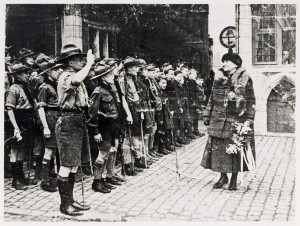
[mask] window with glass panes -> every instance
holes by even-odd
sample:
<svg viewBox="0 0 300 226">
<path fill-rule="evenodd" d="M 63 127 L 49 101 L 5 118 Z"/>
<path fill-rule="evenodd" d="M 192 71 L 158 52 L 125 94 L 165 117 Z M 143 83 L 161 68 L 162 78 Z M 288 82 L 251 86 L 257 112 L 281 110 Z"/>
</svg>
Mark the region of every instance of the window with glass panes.
<svg viewBox="0 0 300 226">
<path fill-rule="evenodd" d="M 255 65 L 259 65 L 270 64 L 268 65 L 294 64 L 295 62 L 296 19 L 296 5 L 277 4 L 279 5 L 271 4 L 262 4 L 260 5 L 251 5 L 252 13 L 253 37 L 253 62 Z"/>
</svg>

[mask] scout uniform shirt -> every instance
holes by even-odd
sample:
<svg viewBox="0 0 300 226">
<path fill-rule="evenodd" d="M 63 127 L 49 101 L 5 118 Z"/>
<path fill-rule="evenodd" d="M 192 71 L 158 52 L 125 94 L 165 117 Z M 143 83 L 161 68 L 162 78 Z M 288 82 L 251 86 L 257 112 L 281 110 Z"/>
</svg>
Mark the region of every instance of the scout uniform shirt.
<svg viewBox="0 0 300 226">
<path fill-rule="evenodd" d="M 83 82 L 81 82 L 78 86 L 72 84 L 72 79 L 76 72 L 70 70 L 66 70 L 60 75 L 57 88 L 58 99 L 58 103 L 61 110 L 72 111 L 76 110 L 81 111 L 83 108 L 88 106 L 88 96 L 87 91 Z"/>
<path fill-rule="evenodd" d="M 25 93 L 22 85 L 20 84 L 14 84 L 8 88 L 6 95 L 6 100 L 5 107 L 11 107 L 15 109 L 22 110 L 32 109 L 33 107 L 33 106 L 29 101 Z"/>
</svg>

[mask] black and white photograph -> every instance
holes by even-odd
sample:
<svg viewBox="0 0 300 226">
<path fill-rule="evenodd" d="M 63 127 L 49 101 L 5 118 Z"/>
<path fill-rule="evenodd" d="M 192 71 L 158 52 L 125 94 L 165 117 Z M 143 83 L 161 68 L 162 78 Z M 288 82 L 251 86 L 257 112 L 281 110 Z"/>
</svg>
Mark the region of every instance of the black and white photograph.
<svg viewBox="0 0 300 226">
<path fill-rule="evenodd" d="M 5 53 L 1 69 L 4 85 L 2 110 L 4 123 L 2 151 L 3 191 L 3 221 L 7 223 L 38 222 L 68 223 L 75 222 L 160 223 L 164 222 L 189 223 L 233 222 L 244 223 L 258 222 L 295 224 L 296 192 L 296 55 L 296 32 L 297 6 L 296 1 L 277 1 L 244 3 L 244 1 L 152 2 L 79 1 L 69 2 L 22 2 L 6 1 L 0 5 L 3 13 L 2 41 L 1 48 Z"/>
</svg>

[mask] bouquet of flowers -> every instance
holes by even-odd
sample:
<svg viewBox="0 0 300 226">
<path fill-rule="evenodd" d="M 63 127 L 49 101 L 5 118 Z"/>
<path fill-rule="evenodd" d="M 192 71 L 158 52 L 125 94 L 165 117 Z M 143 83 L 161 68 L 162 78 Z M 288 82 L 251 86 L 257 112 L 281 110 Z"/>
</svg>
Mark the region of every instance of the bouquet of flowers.
<svg viewBox="0 0 300 226">
<path fill-rule="evenodd" d="M 252 139 L 253 131 L 250 127 L 248 122 L 244 122 L 246 123 L 234 123 L 234 132 L 232 136 L 232 142 L 226 149 L 226 153 L 231 154 L 236 154 L 240 153 L 241 160 L 241 172 L 243 172 L 243 164 L 242 163 L 245 162 L 251 174 L 252 178 L 254 178 L 256 169 L 256 165 L 252 151 L 250 143 L 250 139 Z M 241 181 L 243 185 L 243 176 Z"/>
<path fill-rule="evenodd" d="M 253 134 L 253 130 L 250 128 L 248 123 L 247 122 L 243 123 L 238 123 L 236 122 L 232 125 L 234 125 L 234 132 L 232 136 L 232 142 L 226 149 L 226 153 L 231 154 L 236 154 L 244 149 L 246 143 L 251 139 L 251 135 Z"/>
</svg>

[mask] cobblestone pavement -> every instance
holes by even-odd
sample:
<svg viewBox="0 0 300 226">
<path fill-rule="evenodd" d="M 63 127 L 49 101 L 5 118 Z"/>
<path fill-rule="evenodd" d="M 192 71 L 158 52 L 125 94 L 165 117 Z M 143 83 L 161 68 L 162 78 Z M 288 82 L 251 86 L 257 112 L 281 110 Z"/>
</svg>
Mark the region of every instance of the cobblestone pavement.
<svg viewBox="0 0 300 226">
<path fill-rule="evenodd" d="M 91 206 L 91 210 L 78 217 L 69 217 L 60 213 L 58 209 L 60 201 L 58 192 L 48 193 L 41 190 L 38 185 L 26 191 L 17 191 L 11 188 L 11 180 L 5 178 L 4 221 L 138 221 L 186 220 L 191 221 L 226 221 L 230 220 L 241 221 L 258 221 L 262 220 L 285 221 L 295 220 L 295 157 L 294 136 L 256 136 L 257 164 L 258 170 L 255 178 L 253 180 L 250 173 L 244 173 L 243 185 L 241 185 L 241 173 L 238 178 L 238 190 L 234 192 L 228 190 L 226 185 L 224 189 L 212 189 L 213 185 L 219 178 L 219 174 L 208 170 L 204 170 L 200 165 L 204 148 L 207 140 L 207 135 L 194 141 L 188 145 L 178 150 L 178 155 L 181 177 L 176 174 L 175 153 L 163 157 L 142 173 L 134 177 L 127 177 L 127 182 L 108 194 L 96 193 L 91 190 L 92 177 L 87 177 L 84 181 L 85 201 Z M 81 183 L 76 183 L 74 196 L 80 201 L 82 200 Z"/>
</svg>

